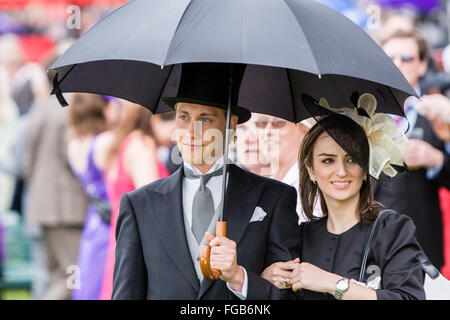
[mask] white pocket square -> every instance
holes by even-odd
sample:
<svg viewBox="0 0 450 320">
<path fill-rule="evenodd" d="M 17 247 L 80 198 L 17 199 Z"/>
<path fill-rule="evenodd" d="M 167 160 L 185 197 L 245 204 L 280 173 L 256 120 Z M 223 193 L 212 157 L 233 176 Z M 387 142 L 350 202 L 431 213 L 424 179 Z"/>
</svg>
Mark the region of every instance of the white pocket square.
<svg viewBox="0 0 450 320">
<path fill-rule="evenodd" d="M 256 207 L 250 221 L 250 223 L 254 222 L 261 221 L 264 219 L 267 214 L 261 207 Z"/>
</svg>

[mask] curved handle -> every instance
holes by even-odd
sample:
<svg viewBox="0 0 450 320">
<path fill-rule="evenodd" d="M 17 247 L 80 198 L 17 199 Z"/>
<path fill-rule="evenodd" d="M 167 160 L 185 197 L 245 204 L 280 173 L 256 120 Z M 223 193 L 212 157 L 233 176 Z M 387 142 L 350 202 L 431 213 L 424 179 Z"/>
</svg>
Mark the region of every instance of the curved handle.
<svg viewBox="0 0 450 320">
<path fill-rule="evenodd" d="M 205 244 L 201 246 L 200 255 L 200 267 L 203 275 L 206 279 L 213 280 L 217 280 L 221 274 L 220 270 L 212 269 L 210 263 L 210 258 L 211 248 L 209 244 Z M 226 236 L 226 221 L 217 221 L 216 224 L 216 236 Z"/>
</svg>

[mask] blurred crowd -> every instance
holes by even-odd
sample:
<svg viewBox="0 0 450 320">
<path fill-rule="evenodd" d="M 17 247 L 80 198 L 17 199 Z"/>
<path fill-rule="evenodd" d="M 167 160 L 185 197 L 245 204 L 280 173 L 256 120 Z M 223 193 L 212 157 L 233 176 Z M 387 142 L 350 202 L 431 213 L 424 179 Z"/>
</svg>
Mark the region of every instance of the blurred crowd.
<svg viewBox="0 0 450 320">
<path fill-rule="evenodd" d="M 58 1 L 30 0 L 26 1 L 0 1 L 0 260 L 5 266 L 8 255 L 4 243 L 5 228 L 1 223 L 3 213 L 13 212 L 20 216 L 31 243 L 32 299 L 109 299 L 111 295 L 115 242 L 115 227 L 121 195 L 172 173 L 182 164 L 173 135 L 175 113 L 152 115 L 148 110 L 130 102 L 113 97 L 83 93 L 64 94 L 70 107 L 62 108 L 55 97 L 50 94 L 54 74 L 46 72 L 67 47 L 103 16 L 125 1 Z M 445 181 L 450 142 L 450 5 L 445 1 L 385 1 L 319 0 L 346 15 L 372 36 L 391 58 L 418 94 L 419 98 L 411 98 L 404 104 L 408 120 L 396 119 L 398 124 L 404 127 L 410 141 L 410 150 L 404 160 L 410 168 L 409 180 L 395 178 L 390 190 L 380 186 L 375 188 L 375 198 L 385 205 L 412 216 L 417 227 L 419 241 L 434 264 L 450 280 L 450 193 L 446 187 L 449 182 Z M 299 189 L 298 154 L 302 139 L 314 123 L 311 119 L 295 124 L 272 116 L 253 114 L 249 122 L 238 126 L 231 154 L 234 161 L 254 173 L 282 181 Z M 305 220 L 298 197 L 299 224 Z M 319 204 L 314 213 L 321 215 Z"/>
</svg>

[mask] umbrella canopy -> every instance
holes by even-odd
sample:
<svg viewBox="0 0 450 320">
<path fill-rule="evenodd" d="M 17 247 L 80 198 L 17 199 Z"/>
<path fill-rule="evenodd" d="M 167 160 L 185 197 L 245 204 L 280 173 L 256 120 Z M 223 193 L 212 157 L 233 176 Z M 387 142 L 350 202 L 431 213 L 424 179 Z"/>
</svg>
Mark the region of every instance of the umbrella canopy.
<svg viewBox="0 0 450 320">
<path fill-rule="evenodd" d="M 271 114 L 296 123 L 310 117 L 303 104 L 300 94 L 307 94 L 318 100 L 322 97 L 326 97 L 331 106 L 350 106 L 355 104 L 354 95 L 370 92 L 375 95 L 379 102 L 377 111 L 403 115 L 403 103 L 408 96 L 416 94 L 402 75 L 380 47 L 362 30 L 350 20 L 334 10 L 314 1 L 306 0 L 134 0 L 117 9 L 104 18 L 77 40 L 57 61 L 50 69 L 58 71 L 53 93 L 66 92 L 87 92 L 116 96 L 142 105 L 157 113 L 172 110 L 159 100 L 163 96 L 176 96 L 180 71 L 180 64 L 194 62 L 216 62 L 248 64 L 241 85 L 238 103 L 254 112 Z"/>
</svg>

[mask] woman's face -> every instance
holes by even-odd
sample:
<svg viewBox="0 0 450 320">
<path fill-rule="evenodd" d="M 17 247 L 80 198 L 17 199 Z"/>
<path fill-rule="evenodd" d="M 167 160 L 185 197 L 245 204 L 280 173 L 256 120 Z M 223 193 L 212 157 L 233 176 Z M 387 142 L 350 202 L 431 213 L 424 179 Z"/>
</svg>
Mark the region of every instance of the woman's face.
<svg viewBox="0 0 450 320">
<path fill-rule="evenodd" d="M 324 196 L 327 203 L 330 200 L 345 201 L 359 197 L 360 190 L 364 179 L 366 175 L 363 171 L 359 164 L 353 161 L 351 157 L 324 131 L 317 139 L 313 148 L 313 167 L 308 169 L 311 178 L 317 181 L 317 184 Z"/>
</svg>

